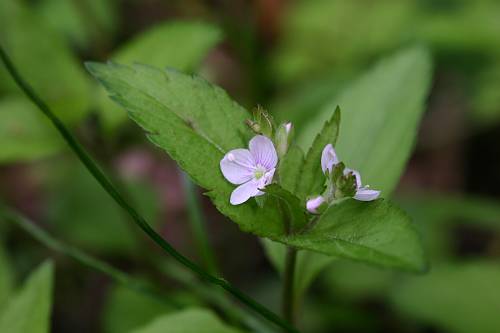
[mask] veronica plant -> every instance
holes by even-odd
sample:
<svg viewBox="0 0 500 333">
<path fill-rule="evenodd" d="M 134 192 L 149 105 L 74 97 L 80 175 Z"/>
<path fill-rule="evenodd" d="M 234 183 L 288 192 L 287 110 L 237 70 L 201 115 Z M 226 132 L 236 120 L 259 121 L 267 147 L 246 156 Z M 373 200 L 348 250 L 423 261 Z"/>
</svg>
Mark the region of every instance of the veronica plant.
<svg viewBox="0 0 500 333">
<path fill-rule="evenodd" d="M 130 118 L 144 129 L 149 140 L 167 152 L 196 183 L 207 190 L 207 194 L 221 213 L 229 217 L 243 231 L 284 244 L 288 247 L 284 276 L 283 310 L 286 319 L 293 320 L 291 306 L 294 302 L 292 290 L 297 250 L 307 250 L 330 256 L 365 262 L 374 265 L 418 272 L 424 270 L 426 265 L 419 235 L 409 216 L 386 199 L 378 199 L 380 192 L 362 186 L 360 174 L 338 161 L 334 148 L 338 137 L 340 124 L 340 108 L 331 113 L 306 153 L 293 142 L 293 126 L 286 121 L 277 127 L 271 116 L 261 108 L 257 108 L 251 120 L 247 111 L 235 102 L 220 88 L 196 76 L 187 75 L 173 69 L 161 70 L 150 66 L 88 63 L 87 68 L 102 83 L 112 99 L 127 111 Z M 158 235 L 138 213 L 126 202 L 65 127 L 17 75 L 5 54 L 1 52 L 2 58 L 20 86 L 51 120 L 86 166 L 108 192 L 133 218 L 136 223 L 158 244 L 181 263 L 207 280 L 223 288 L 268 319 L 292 332 L 296 331 L 293 327 L 222 279 L 213 276 L 180 254 Z M 322 192 L 320 197 L 310 198 Z"/>
</svg>

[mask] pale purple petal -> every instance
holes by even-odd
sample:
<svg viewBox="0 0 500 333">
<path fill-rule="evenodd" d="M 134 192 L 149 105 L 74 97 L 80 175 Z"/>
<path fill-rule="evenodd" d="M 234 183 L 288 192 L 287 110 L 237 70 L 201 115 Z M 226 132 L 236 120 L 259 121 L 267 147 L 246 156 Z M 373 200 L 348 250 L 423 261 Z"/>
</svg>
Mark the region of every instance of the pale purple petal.
<svg viewBox="0 0 500 333">
<path fill-rule="evenodd" d="M 230 182 L 236 185 L 242 184 L 248 181 L 253 178 L 255 167 L 255 161 L 253 156 L 248 149 L 235 149 L 228 152 L 220 162 L 220 168 L 225 178 Z"/>
<path fill-rule="evenodd" d="M 370 201 L 374 200 L 378 198 L 381 192 L 377 190 L 373 190 L 367 187 L 362 187 L 356 191 L 356 193 L 354 197 L 356 200 L 363 201 Z"/>
<path fill-rule="evenodd" d="M 306 203 L 306 207 L 309 212 L 313 214 L 317 214 L 318 213 L 317 209 L 325 202 L 324 198 L 322 196 L 318 196 L 311 199 L 309 199 Z"/>
<path fill-rule="evenodd" d="M 357 171 L 352 169 L 346 168 L 344 170 L 344 175 L 348 175 L 349 173 L 353 173 L 354 177 L 355 175 L 356 183 L 356 187 L 357 189 L 361 188 L 362 185 L 360 173 Z"/>
<path fill-rule="evenodd" d="M 264 189 L 266 185 L 268 185 L 272 182 L 274 174 L 276 169 L 274 168 L 264 174 L 264 176 L 258 180 L 258 188 L 260 189 Z M 263 194 L 264 192 L 260 193 Z"/>
<path fill-rule="evenodd" d="M 230 198 L 230 203 L 233 205 L 237 205 L 241 204 L 245 202 L 250 198 L 255 196 L 259 194 L 258 184 L 255 180 L 251 180 L 239 186 L 234 190 L 233 191 Z"/>
<path fill-rule="evenodd" d="M 329 144 L 324 147 L 321 158 L 321 166 L 324 174 L 326 174 L 327 169 L 330 173 L 331 172 L 334 165 L 338 164 L 339 162 L 338 158 L 332 144 Z"/>
<path fill-rule="evenodd" d="M 268 170 L 275 168 L 278 160 L 277 153 L 273 143 L 270 139 L 262 135 L 258 135 L 251 139 L 249 145 L 249 149 L 251 153 L 254 157 L 256 164 L 260 164 Z"/>
</svg>

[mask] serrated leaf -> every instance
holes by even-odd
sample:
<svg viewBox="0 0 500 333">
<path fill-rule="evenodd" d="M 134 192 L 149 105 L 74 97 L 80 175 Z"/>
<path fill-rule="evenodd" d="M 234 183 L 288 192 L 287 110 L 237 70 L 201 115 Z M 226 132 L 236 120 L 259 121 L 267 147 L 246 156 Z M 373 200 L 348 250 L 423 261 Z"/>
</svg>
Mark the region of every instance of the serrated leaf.
<svg viewBox="0 0 500 333">
<path fill-rule="evenodd" d="M 0 116 L 2 120 L 0 123 L 0 142 L 4 142 L 0 149 L 0 162 L 23 161 L 28 161 L 37 159 L 51 155 L 63 149 L 64 143 L 58 134 L 48 121 L 36 108 L 36 106 L 24 98 L 16 96 L 11 96 L 0 100 Z"/>
<path fill-rule="evenodd" d="M 160 68 L 173 68 L 185 72 L 191 72 L 196 71 L 201 62 L 206 56 L 209 50 L 215 46 L 221 39 L 221 31 L 217 27 L 210 24 L 201 22 L 177 21 L 168 21 L 141 33 L 126 44 L 110 57 L 118 63 L 129 64 L 139 63 L 154 66 Z M 117 105 L 109 101 L 103 90 L 101 92 L 99 101 L 105 127 L 111 128 L 118 125 L 126 119 L 126 113 Z"/>
<path fill-rule="evenodd" d="M 340 109 L 338 105 L 332 115 L 329 115 L 329 119 L 323 126 L 321 131 L 319 131 L 311 147 L 307 153 L 298 186 L 297 192 L 301 198 L 305 198 L 309 195 L 321 194 L 325 180 L 325 177 L 321 168 L 321 158 L 323 149 L 327 144 L 331 144 L 335 147 L 339 133 L 340 119 Z"/>
<path fill-rule="evenodd" d="M 431 61 L 428 53 L 424 48 L 412 47 L 381 61 L 371 70 L 354 82 L 341 93 L 313 119 L 307 125 L 299 135 L 298 142 L 304 147 L 308 148 L 324 122 L 330 118 L 332 110 L 339 104 L 342 109 L 342 128 L 335 148 L 339 157 L 347 166 L 360 172 L 364 183 L 382 191 L 382 196 L 389 196 L 398 182 L 413 147 L 419 122 L 425 107 L 425 103 L 431 80 Z"/>
<path fill-rule="evenodd" d="M 329 207 L 321 216 L 313 228 L 302 234 L 295 234 L 278 241 L 304 249 L 312 250 L 332 256 L 336 256 L 381 266 L 390 267 L 411 271 L 421 271 L 427 268 L 419 235 L 409 216 L 386 200 L 378 200 L 370 202 L 362 202 L 352 199 L 347 199 L 339 203 Z"/>
<path fill-rule="evenodd" d="M 200 308 L 194 308 L 167 315 L 158 318 L 143 328 L 132 331 L 132 333 L 163 333 L 167 332 L 172 333 L 242 333 L 240 331 L 223 323 L 210 311 Z"/>
<path fill-rule="evenodd" d="M 308 221 L 308 216 L 305 211 L 305 203 L 292 193 L 286 190 L 277 184 L 272 184 L 267 186 L 263 191 L 268 194 L 277 198 L 280 199 L 281 206 L 286 212 L 286 217 L 290 224 L 291 231 L 298 231 L 306 225 Z"/>
<path fill-rule="evenodd" d="M 253 199 L 244 204 L 236 206 L 230 205 L 229 198 L 234 188 L 222 175 L 219 164 L 225 153 L 231 149 L 247 147 L 252 134 L 245 124 L 248 114 L 243 108 L 229 98 L 225 91 L 196 76 L 191 76 L 172 70 L 162 70 L 142 65 L 129 66 L 112 64 L 107 65 L 92 63 L 87 66 L 94 76 L 101 81 L 113 98 L 129 112 L 129 116 L 148 133 L 148 138 L 158 146 L 164 149 L 197 184 L 210 191 L 208 194 L 222 213 L 228 216 L 239 225 L 242 230 L 263 236 L 281 234 L 284 230 L 281 214 L 274 199 L 266 200 L 265 208 L 259 208 Z"/>
<path fill-rule="evenodd" d="M 474 332 L 479 333 L 497 333 L 500 326 L 500 318 L 497 313 L 500 308 L 500 299 L 496 291 L 500 282 L 500 266 L 497 262 L 487 261 L 478 261 L 459 264 L 446 264 L 434 266 L 430 273 L 424 276 L 405 280 L 396 288 L 394 288 L 391 294 L 392 303 L 397 310 L 409 317 L 426 323 L 435 325 L 449 332 L 464 333 Z"/>
<path fill-rule="evenodd" d="M 53 266 L 51 262 L 46 262 L 39 267 L 35 272 L 33 272 L 22 288 L 7 304 L 5 309 L 0 316 L 0 332 L 19 333 L 49 333 L 52 299 L 53 277 Z"/>
<path fill-rule="evenodd" d="M 36 92 L 40 94 L 51 108 L 63 121 L 73 124 L 80 120 L 85 116 L 89 106 L 89 93 L 90 83 L 77 59 L 61 36 L 47 26 L 45 22 L 35 15 L 22 1 L 10 0 L 1 0 L 0 5 L 0 38 L 2 46 L 11 58 L 23 77 L 29 78 L 29 82 Z M 19 93 L 19 89 L 3 66 L 0 66 L 0 91 Z"/>
</svg>

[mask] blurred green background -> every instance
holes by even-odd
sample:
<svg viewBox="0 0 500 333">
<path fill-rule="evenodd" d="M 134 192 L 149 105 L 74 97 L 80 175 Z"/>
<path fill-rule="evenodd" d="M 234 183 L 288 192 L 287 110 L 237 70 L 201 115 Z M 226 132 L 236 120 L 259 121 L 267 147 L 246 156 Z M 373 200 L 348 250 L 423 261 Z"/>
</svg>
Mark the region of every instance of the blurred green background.
<svg viewBox="0 0 500 333">
<path fill-rule="evenodd" d="M 257 238 L 244 233 L 216 211 L 201 189 L 195 188 L 163 151 L 152 146 L 84 68 L 84 61 L 138 62 L 160 67 L 171 67 L 200 75 L 226 89 L 231 96 L 248 109 L 261 104 L 278 119 L 294 121 L 298 138 L 307 142 L 308 130 L 324 108 L 343 96 L 342 92 L 378 69 L 382 87 L 384 68 L 409 47 L 428 48 L 433 60 L 432 81 L 415 148 L 393 197 L 412 217 L 420 229 L 431 265 L 429 273 L 418 276 L 378 269 L 341 260 L 315 262 L 309 291 L 304 298 L 299 323 L 304 332 L 423 332 L 494 333 L 500 330 L 500 0 L 171 0 L 0 0 L 0 42 L 26 79 L 73 131 L 161 234 L 186 255 L 200 262 L 205 254 L 198 247 L 199 221 L 208 232 L 219 270 L 229 280 L 272 308 L 279 309 L 280 279 Z M 236 308 L 224 296 L 199 283 L 158 251 L 134 226 L 80 164 L 36 108 L 20 93 L 4 68 L 0 66 L 0 194 L 2 203 L 14 208 L 52 236 L 114 266 L 138 281 L 157 284 L 168 303 L 128 287 L 38 242 L 17 225 L 0 218 L 0 325 L 9 316 L 6 304 L 14 297 L 21 307 L 53 308 L 50 323 L 50 332 L 157 332 L 144 329 L 152 320 L 175 332 L 176 322 L 192 322 L 213 327 L 213 332 L 237 332 L 220 321 L 233 322 L 226 309 Z M 374 87 L 360 101 L 381 109 L 393 107 Z M 34 291 L 50 292 L 46 281 L 52 273 L 52 264 L 46 264 L 26 279 L 48 257 L 54 264 L 52 306 Z M 243 315 L 248 331 L 273 332 L 272 327 Z M 396 73 L 402 87 L 418 74 L 408 69 Z M 402 109 L 406 97 L 399 96 Z M 27 328 L 23 332 L 45 332 Z"/>
</svg>

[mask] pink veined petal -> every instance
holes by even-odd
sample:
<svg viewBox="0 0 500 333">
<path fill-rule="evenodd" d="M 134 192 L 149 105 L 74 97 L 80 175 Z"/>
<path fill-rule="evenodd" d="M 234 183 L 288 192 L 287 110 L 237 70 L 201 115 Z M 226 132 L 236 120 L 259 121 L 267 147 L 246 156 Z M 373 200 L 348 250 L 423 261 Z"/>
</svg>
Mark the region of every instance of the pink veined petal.
<svg viewBox="0 0 500 333">
<path fill-rule="evenodd" d="M 362 187 L 356 191 L 356 193 L 354 197 L 356 200 L 363 201 L 370 201 L 374 200 L 378 198 L 381 192 L 382 191 L 374 190 L 370 189 L 366 187 Z"/>
<path fill-rule="evenodd" d="M 306 203 L 306 207 L 309 212 L 313 214 L 317 214 L 318 213 L 317 210 L 325 201 L 323 197 L 322 196 L 318 196 L 308 200 Z"/>
<path fill-rule="evenodd" d="M 334 165 L 338 164 L 339 162 L 338 158 L 332 144 L 329 144 L 324 147 L 321 158 L 321 166 L 324 174 L 326 174 L 327 169 L 330 173 L 331 172 Z"/>
<path fill-rule="evenodd" d="M 278 159 L 276 150 L 273 143 L 270 139 L 265 136 L 261 135 L 257 135 L 250 140 L 249 145 L 249 149 L 251 153 L 254 157 L 256 164 L 260 164 L 266 168 L 266 170 L 270 170 L 276 167 Z"/>
<path fill-rule="evenodd" d="M 245 202 L 250 198 L 255 196 L 259 194 L 258 184 L 255 180 L 251 180 L 239 186 L 234 190 L 233 191 L 230 198 L 230 203 L 233 205 L 237 205 L 241 204 Z"/>
<path fill-rule="evenodd" d="M 344 175 L 346 175 L 352 172 L 356 179 L 357 186 L 357 189 L 360 189 L 362 186 L 361 178 L 360 174 L 357 170 L 346 168 L 344 170 Z"/>
<path fill-rule="evenodd" d="M 253 178 L 255 167 L 255 161 L 253 156 L 248 149 L 235 149 L 228 152 L 220 162 L 220 168 L 225 178 L 230 182 L 236 185 L 245 183 Z"/>
</svg>

